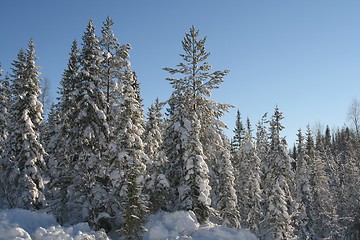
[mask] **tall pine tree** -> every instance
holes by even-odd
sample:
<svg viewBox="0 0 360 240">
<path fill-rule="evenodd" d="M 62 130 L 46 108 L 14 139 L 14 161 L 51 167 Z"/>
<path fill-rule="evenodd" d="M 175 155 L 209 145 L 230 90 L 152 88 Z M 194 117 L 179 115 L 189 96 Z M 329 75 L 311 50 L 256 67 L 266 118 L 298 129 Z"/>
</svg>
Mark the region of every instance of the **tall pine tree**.
<svg viewBox="0 0 360 240">
<path fill-rule="evenodd" d="M 119 104 L 121 103 L 122 86 L 122 82 L 125 75 L 125 70 L 129 69 L 130 62 L 128 61 L 129 55 L 130 45 L 126 44 L 120 45 L 112 30 L 113 23 L 115 22 L 108 16 L 103 24 L 102 30 L 102 34 L 99 41 L 103 54 L 103 60 L 101 64 L 102 85 L 103 91 L 106 97 L 106 114 L 109 122 L 118 115 Z"/>
<path fill-rule="evenodd" d="M 217 88 L 228 71 L 219 71 L 209 72 L 211 67 L 206 61 L 210 54 L 205 49 L 206 37 L 202 39 L 198 40 L 199 31 L 192 26 L 182 42 L 184 53 L 180 55 L 184 61 L 178 64 L 178 68 L 163 68 L 171 74 L 179 74 L 183 77 L 177 78 L 166 78 L 175 90 L 169 102 L 171 108 L 170 129 L 171 139 L 177 139 L 177 149 L 168 151 L 168 157 L 171 167 L 170 172 L 178 171 L 173 168 L 182 169 L 182 173 L 186 171 L 185 158 L 186 147 L 189 146 L 187 142 L 192 134 L 190 132 L 192 124 L 191 120 L 195 114 L 200 122 L 200 128 L 199 144 L 201 144 L 207 160 L 203 170 L 208 169 L 208 174 L 210 174 L 210 184 L 213 190 L 212 199 L 215 205 L 217 201 L 216 197 L 221 189 L 218 188 L 219 172 L 219 163 L 225 152 L 231 150 L 222 145 L 222 129 L 226 126 L 218 119 L 227 111 L 230 105 L 217 103 L 209 99 L 212 90 Z M 169 182 L 176 185 L 171 186 L 177 189 L 180 182 L 176 180 L 172 181 L 170 177 Z M 181 174 L 180 177 L 184 177 L 187 175 Z M 201 216 L 197 216 L 203 220 Z"/>
</svg>

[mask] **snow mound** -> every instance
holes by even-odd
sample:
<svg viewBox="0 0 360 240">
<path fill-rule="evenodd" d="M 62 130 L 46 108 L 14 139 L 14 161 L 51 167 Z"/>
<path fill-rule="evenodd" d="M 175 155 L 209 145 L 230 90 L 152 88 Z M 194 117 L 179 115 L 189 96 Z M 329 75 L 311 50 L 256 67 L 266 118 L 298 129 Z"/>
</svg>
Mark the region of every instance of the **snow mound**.
<svg viewBox="0 0 360 240">
<path fill-rule="evenodd" d="M 211 223 L 205 226 L 201 226 L 198 222 L 195 215 L 192 211 L 179 211 L 171 213 L 162 212 L 152 215 L 148 218 L 148 220 L 146 227 L 149 231 L 144 234 L 144 239 L 149 240 L 170 240 L 174 239 L 211 240 L 231 240 L 235 239 L 240 240 L 254 240 L 258 239 L 254 235 L 247 231 L 242 229 L 238 230 L 216 225 Z"/>
<path fill-rule="evenodd" d="M 215 226 L 211 228 L 206 228 L 200 229 L 193 235 L 193 239 L 200 240 L 220 240 L 218 239 L 227 240 L 235 240 L 233 239 L 242 240 L 257 240 L 258 238 L 254 235 L 248 231 L 242 229 L 238 230 L 230 228 L 223 226 Z"/>
<path fill-rule="evenodd" d="M 88 223 L 82 223 L 69 227 L 64 227 L 60 226 L 52 215 L 44 213 L 34 212 L 22 209 L 0 209 L 0 240 L 16 239 L 21 240 L 93 240 L 108 240 L 109 238 L 102 231 L 95 232 L 90 229 Z"/>
<path fill-rule="evenodd" d="M 92 231 L 87 223 L 81 223 L 67 227 L 63 227 L 59 225 L 54 217 L 50 214 L 38 212 L 33 212 L 21 209 L 7 209 L 9 210 L 0 209 L 0 240 L 7 240 L 11 239 L 24 240 L 111 240 L 103 231 Z M 237 230 L 222 226 L 210 223 L 206 225 L 200 225 L 197 220 L 195 214 L 191 211 L 179 211 L 171 213 L 162 212 L 149 216 L 147 226 L 148 232 L 144 233 L 144 240 L 182 240 L 186 239 L 197 240 L 253 240 L 258 239 L 252 234 L 245 230 Z M 113 240 L 121 239 L 118 235 L 114 235 Z"/>
</svg>

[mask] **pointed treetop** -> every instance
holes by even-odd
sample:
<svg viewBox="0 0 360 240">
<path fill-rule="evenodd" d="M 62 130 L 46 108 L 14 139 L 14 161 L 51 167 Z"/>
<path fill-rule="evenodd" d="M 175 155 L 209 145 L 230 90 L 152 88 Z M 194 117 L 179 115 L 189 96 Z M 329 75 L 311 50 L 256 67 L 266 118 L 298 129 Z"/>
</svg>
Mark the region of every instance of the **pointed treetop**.
<svg viewBox="0 0 360 240">
<path fill-rule="evenodd" d="M 28 44 L 28 48 L 26 52 L 26 60 L 27 70 L 27 74 L 29 74 L 30 80 L 36 84 L 38 84 L 40 80 L 39 76 L 40 74 L 40 73 L 36 71 L 40 68 L 37 66 L 36 66 L 35 62 L 38 58 L 35 54 L 35 44 L 32 38 L 29 42 Z"/>
<path fill-rule="evenodd" d="M 115 42 L 118 40 L 114 37 L 113 31 L 111 30 L 111 26 L 112 27 L 114 23 L 112 19 L 108 16 L 103 24 L 102 31 L 101 31 L 103 36 L 102 37 L 103 39 L 114 38 Z"/>
<path fill-rule="evenodd" d="M 211 54 L 205 50 L 205 43 L 207 38 L 206 36 L 202 39 L 201 40 L 197 40 L 197 38 L 199 34 L 199 30 L 195 29 L 194 25 L 192 25 L 189 32 L 185 34 L 185 36 L 182 42 L 183 48 L 186 53 L 190 55 L 194 55 L 196 50 L 197 51 L 198 51 L 200 56 L 202 56 L 199 60 L 199 61 L 203 61 Z M 180 56 L 184 57 L 185 62 L 186 61 L 190 60 L 184 56 L 186 55 L 184 55 L 180 54 Z"/>
<path fill-rule="evenodd" d="M 283 144 L 284 139 L 280 139 L 280 134 L 284 127 L 281 123 L 281 121 L 283 118 L 283 113 L 279 110 L 278 106 L 276 106 L 270 124 L 271 135 L 270 137 L 271 141 L 271 145 L 272 147 L 279 146 L 282 142 Z"/>
<path fill-rule="evenodd" d="M 304 144 L 304 138 L 302 134 L 302 130 L 300 129 L 298 129 L 297 138 L 297 154 L 299 154 L 303 152 Z"/>
<path fill-rule="evenodd" d="M 111 20 L 110 16 L 107 16 L 107 17 L 104 23 L 104 26 L 112 26 L 114 23 L 112 19 Z"/>
<path fill-rule="evenodd" d="M 90 21 L 89 21 L 86 29 L 82 37 L 83 43 L 83 47 L 87 47 L 90 48 L 92 47 L 92 43 L 97 42 L 97 39 L 95 33 L 95 29 L 93 23 L 93 22 L 90 18 Z M 83 49 L 84 52 L 84 48 Z"/>
<path fill-rule="evenodd" d="M 94 20 L 90 19 L 87 26 L 87 31 L 94 31 L 94 28 L 93 21 Z"/>
<path fill-rule="evenodd" d="M 171 74 L 177 74 L 177 73 L 186 75 L 186 78 L 181 79 L 173 78 L 167 78 L 175 89 L 185 95 L 192 96 L 192 98 L 196 98 L 198 96 L 202 96 L 211 97 L 211 90 L 218 88 L 219 84 L 223 82 L 223 78 L 229 72 L 228 70 L 222 71 L 216 71 L 212 73 L 208 73 L 211 67 L 206 60 L 210 54 L 205 49 L 206 36 L 202 39 L 197 39 L 199 32 L 194 26 L 192 26 L 189 33 L 186 34 L 182 42 L 184 53 L 179 55 L 185 60 L 176 66 L 179 68 L 163 68 Z"/>
<path fill-rule="evenodd" d="M 324 151 L 324 137 L 320 130 L 321 129 L 318 129 L 316 135 L 316 137 L 315 148 L 320 151 Z"/>
<path fill-rule="evenodd" d="M 252 128 L 251 123 L 249 117 L 247 117 L 246 124 L 247 130 L 247 132 L 250 136 L 252 133 Z"/>
<path fill-rule="evenodd" d="M 310 125 L 307 125 L 306 138 L 306 154 L 310 156 L 311 157 L 313 157 L 314 151 L 314 140 L 312 134 Z"/>
<path fill-rule="evenodd" d="M 328 125 L 326 126 L 325 135 L 324 142 L 326 147 L 328 148 L 331 147 L 331 132 L 329 127 Z"/>
</svg>

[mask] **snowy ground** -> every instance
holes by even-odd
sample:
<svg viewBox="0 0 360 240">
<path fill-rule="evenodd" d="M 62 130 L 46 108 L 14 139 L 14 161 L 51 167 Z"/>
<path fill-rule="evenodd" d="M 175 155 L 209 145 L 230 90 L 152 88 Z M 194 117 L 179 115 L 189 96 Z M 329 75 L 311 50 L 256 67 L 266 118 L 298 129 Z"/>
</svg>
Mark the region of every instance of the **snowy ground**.
<svg viewBox="0 0 360 240">
<path fill-rule="evenodd" d="M 19 240 L 81 240 L 104 240 L 109 238 L 101 231 L 95 232 L 90 229 L 87 223 L 82 223 L 69 227 L 63 227 L 58 224 L 53 216 L 45 213 L 33 212 L 21 209 L 13 209 L 9 210 L 0 210 L 0 240 L 18 239 Z M 179 211 L 174 213 L 160 213 L 150 216 L 147 226 L 148 230 L 144 235 L 145 240 L 185 239 L 202 240 L 231 240 L 235 239 L 240 240 L 253 240 L 258 239 L 246 230 L 236 230 L 212 224 L 205 226 L 200 226 L 192 212 Z"/>
</svg>

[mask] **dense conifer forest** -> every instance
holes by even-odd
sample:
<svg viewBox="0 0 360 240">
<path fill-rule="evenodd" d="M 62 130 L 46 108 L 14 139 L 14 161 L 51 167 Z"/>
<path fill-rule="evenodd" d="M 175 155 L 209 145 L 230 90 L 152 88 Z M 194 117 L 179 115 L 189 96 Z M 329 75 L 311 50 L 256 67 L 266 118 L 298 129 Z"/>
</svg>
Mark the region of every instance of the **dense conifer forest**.
<svg viewBox="0 0 360 240">
<path fill-rule="evenodd" d="M 283 114 L 277 105 L 254 124 L 247 118 L 245 122 L 238 110 L 232 137 L 224 133 L 226 126 L 221 119 L 234 105 L 213 101 L 210 94 L 215 90 L 221 92 L 221 83 L 226 80 L 227 70 L 213 70 L 207 60 L 210 54 L 206 48 L 206 37 L 201 37 L 199 30 L 192 26 L 183 38 L 179 64 L 163 68 L 169 74 L 163 83 L 172 86 L 173 91 L 169 99 L 163 102 L 156 98 L 149 109 L 143 109 L 139 80 L 130 63 L 131 44 L 119 43 L 112 30 L 113 21 L 108 17 L 97 35 L 92 20 L 88 23 L 79 44 L 75 39 L 70 49 L 67 67 L 63 72 L 57 99 L 45 117 L 44 108 L 47 93 L 41 82 L 34 41 L 30 40 L 25 50 L 20 50 L 10 69 L 3 69 L 0 80 L 0 208 L 20 208 L 36 211 L 40 210 L 53 214 L 59 223 L 66 225 L 87 222 L 95 230 L 102 229 L 107 232 L 116 231 L 125 239 L 142 239 L 147 216 L 161 211 L 172 212 L 183 210 L 192 210 L 201 225 L 211 222 L 237 229 L 247 228 L 260 239 L 360 239 L 360 161 L 359 104 L 354 104 L 349 114 L 355 127 L 340 127 L 332 131 L 328 128 L 313 131 L 310 126 L 298 130 L 296 145 L 289 147 L 282 133 Z"/>
</svg>

